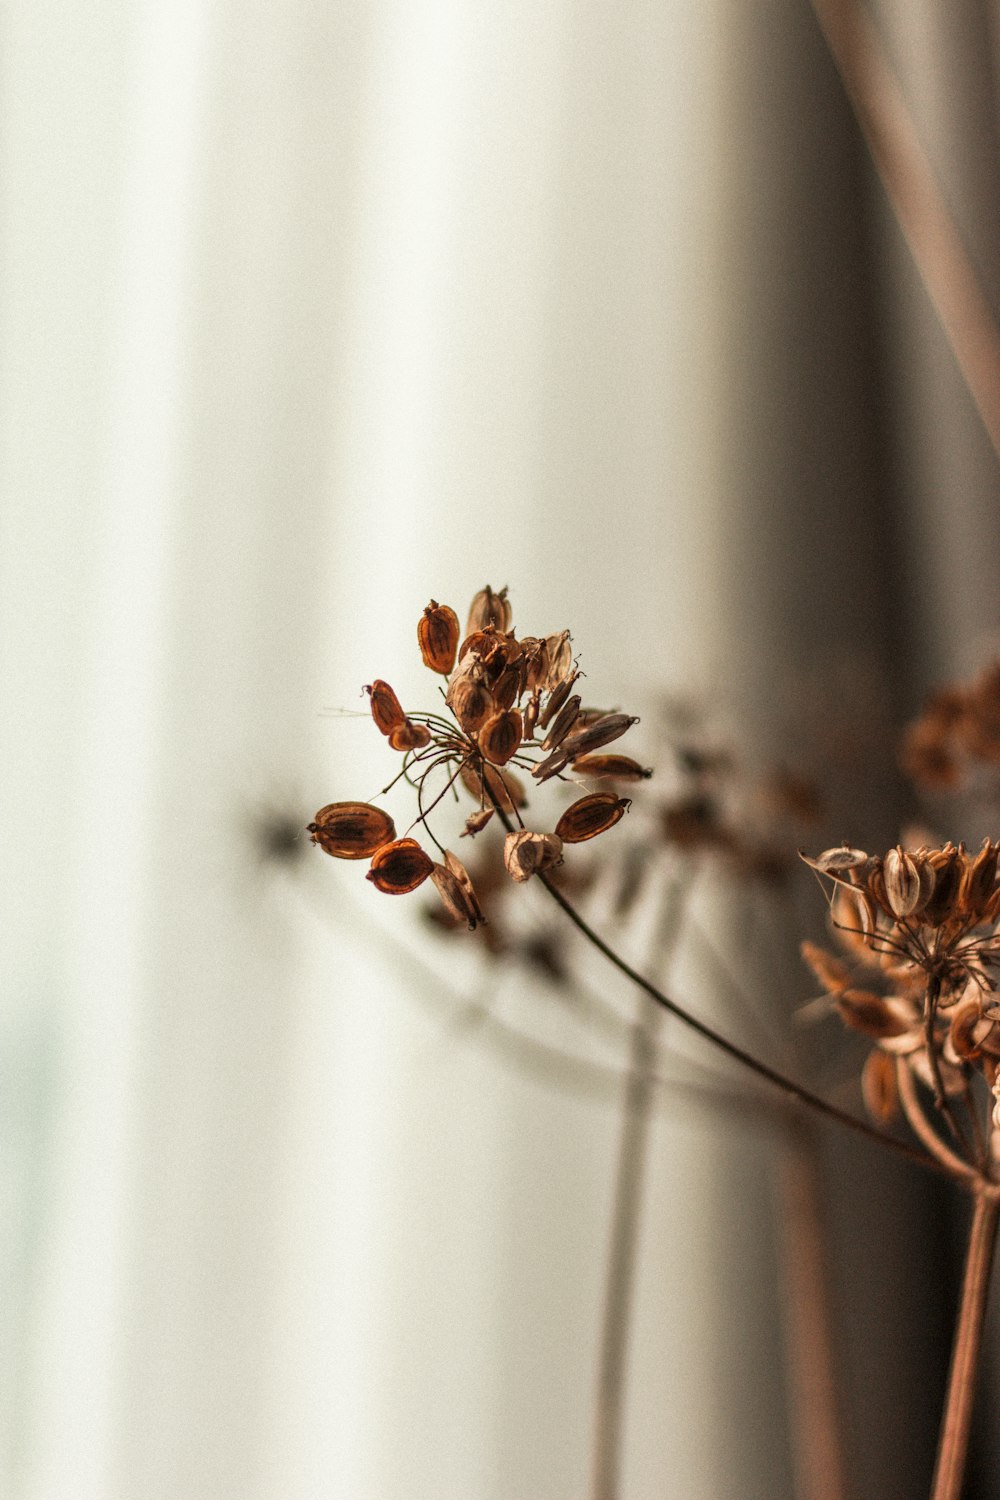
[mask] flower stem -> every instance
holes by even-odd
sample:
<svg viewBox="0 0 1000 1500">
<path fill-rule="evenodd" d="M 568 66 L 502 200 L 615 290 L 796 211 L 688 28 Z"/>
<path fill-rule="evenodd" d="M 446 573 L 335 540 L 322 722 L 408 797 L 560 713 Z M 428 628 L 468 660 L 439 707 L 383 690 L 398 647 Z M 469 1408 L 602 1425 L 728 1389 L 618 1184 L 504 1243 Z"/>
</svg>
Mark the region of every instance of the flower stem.
<svg viewBox="0 0 1000 1500">
<path fill-rule="evenodd" d="M 1000 1190 L 994 1185 L 980 1181 L 975 1190 L 974 1208 L 966 1254 L 961 1299 L 932 1491 L 930 1500 L 959 1500 L 964 1475 L 988 1293 L 1000 1210 Z"/>
</svg>

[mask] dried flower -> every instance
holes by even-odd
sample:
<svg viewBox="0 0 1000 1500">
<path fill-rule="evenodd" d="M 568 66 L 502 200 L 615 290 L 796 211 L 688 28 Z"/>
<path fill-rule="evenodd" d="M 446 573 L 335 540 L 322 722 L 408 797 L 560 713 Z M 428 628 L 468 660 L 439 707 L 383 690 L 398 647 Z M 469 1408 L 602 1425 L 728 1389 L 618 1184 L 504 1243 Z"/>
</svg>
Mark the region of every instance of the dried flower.
<svg viewBox="0 0 1000 1500">
<path fill-rule="evenodd" d="M 338 858 L 372 858 L 368 879 L 382 892 L 401 895 L 432 878 L 448 918 L 476 927 L 484 916 L 466 868 L 438 842 L 428 818 L 447 793 L 461 785 L 479 805 L 466 819 L 462 836 L 473 838 L 490 822 L 496 809 L 509 830 L 502 857 L 509 876 L 519 883 L 561 862 L 563 843 L 580 843 L 606 831 L 619 822 L 630 803 L 611 792 L 596 792 L 580 798 L 561 815 L 554 832 L 527 830 L 520 814 L 526 803 L 525 785 L 513 768 L 529 772 L 537 783 L 560 779 L 572 762 L 580 773 L 620 780 L 641 779 L 651 774 L 626 756 L 589 757 L 589 753 L 621 737 L 637 720 L 627 713 L 586 708 L 571 690 L 579 676 L 568 629 L 544 636 L 517 636 L 506 588 L 496 591 L 487 585 L 472 601 L 465 639 L 460 642 L 458 617 L 452 609 L 431 599 L 417 625 L 417 638 L 425 665 L 448 681 L 443 695 L 448 714 L 407 712 L 388 683 L 379 678 L 368 687 L 373 720 L 392 748 L 405 756 L 400 774 L 417 790 L 416 820 L 442 853 L 436 862 L 409 833 L 398 840 L 390 817 L 365 803 L 330 804 L 309 827 L 315 842 Z M 536 727 L 547 732 L 540 744 L 535 738 Z M 440 784 L 428 790 L 433 776 Z"/>
</svg>

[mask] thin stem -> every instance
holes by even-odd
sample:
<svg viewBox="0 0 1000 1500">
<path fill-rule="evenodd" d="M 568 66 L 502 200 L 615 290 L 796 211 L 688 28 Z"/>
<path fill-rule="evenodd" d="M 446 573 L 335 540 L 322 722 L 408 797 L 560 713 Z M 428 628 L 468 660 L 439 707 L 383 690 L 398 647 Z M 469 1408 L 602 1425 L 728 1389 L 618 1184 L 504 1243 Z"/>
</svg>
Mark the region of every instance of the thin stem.
<svg viewBox="0 0 1000 1500">
<path fill-rule="evenodd" d="M 669 997 L 630 965 L 593 930 L 572 904 L 544 873 L 540 872 L 537 877 L 551 896 L 583 935 L 621 972 L 668 1012 L 727 1055 L 762 1078 L 791 1098 L 856 1133 L 883 1146 L 928 1170 L 953 1178 L 952 1172 L 908 1143 L 894 1138 L 830 1103 L 763 1062 L 696 1017 Z M 502 809 L 497 809 L 507 829 L 513 831 Z"/>
<path fill-rule="evenodd" d="M 904 1057 L 896 1057 L 896 1073 L 900 1097 L 907 1120 L 914 1132 L 932 1154 L 952 1176 L 971 1182 L 976 1176 L 974 1169 L 947 1146 L 940 1138 L 928 1120 L 921 1106 L 913 1074 Z"/>
<path fill-rule="evenodd" d="M 640 1010 L 632 1026 L 616 1170 L 601 1330 L 593 1436 L 591 1500 L 614 1500 L 619 1491 L 621 1446 L 625 1399 L 625 1375 L 638 1239 L 648 1147 L 650 1115 L 655 1078 L 654 1073 L 657 1011 L 647 1015 Z M 657 958 L 664 968 L 669 964 L 681 931 L 687 887 L 675 878 L 668 888 L 656 935 Z"/>
<path fill-rule="evenodd" d="M 940 981 L 932 974 L 928 980 L 925 998 L 923 1024 L 925 1051 L 933 1083 L 935 1106 L 946 1122 L 952 1134 L 962 1150 L 968 1152 L 968 1144 L 951 1107 L 944 1085 L 940 1065 L 939 1049 L 934 1032 L 937 1006 L 940 993 Z"/>
<path fill-rule="evenodd" d="M 1000 456 L 1000 328 L 938 185 L 901 90 L 870 17 L 855 0 L 810 0 L 872 155 L 877 172 L 994 451 Z"/>
<path fill-rule="evenodd" d="M 959 1500 L 965 1468 L 978 1368 L 1000 1208 L 1000 1193 L 994 1186 L 981 1182 L 975 1191 L 975 1203 L 967 1248 L 959 1313 L 931 1496 L 931 1500 Z"/>
</svg>

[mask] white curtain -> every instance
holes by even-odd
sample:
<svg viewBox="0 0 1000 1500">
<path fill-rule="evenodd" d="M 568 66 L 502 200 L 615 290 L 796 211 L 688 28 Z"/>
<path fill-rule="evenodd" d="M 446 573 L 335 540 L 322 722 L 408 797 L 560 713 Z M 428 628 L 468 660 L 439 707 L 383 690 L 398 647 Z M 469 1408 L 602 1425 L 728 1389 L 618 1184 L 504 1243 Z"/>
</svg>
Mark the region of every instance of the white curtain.
<svg viewBox="0 0 1000 1500">
<path fill-rule="evenodd" d="M 86 7 L 15 0 L 3 12 L 3 525 L 0 587 L 6 712 L 3 1177 L 0 1489 L 21 1500 L 579 1500 L 585 1489 L 618 1094 L 560 1091 L 454 1020 L 483 977 L 473 950 L 443 949 L 420 930 L 414 903 L 392 903 L 312 848 L 267 860 L 259 835 L 277 819 L 304 825 L 323 802 L 371 796 L 391 775 L 359 690 L 382 675 L 413 705 L 426 693 L 414 625 L 430 596 L 463 610 L 477 587 L 509 584 L 522 630 L 572 629 L 595 698 L 627 704 L 660 691 L 765 699 L 779 656 L 795 680 L 829 646 L 834 674 L 865 644 L 864 600 L 876 568 L 868 541 L 847 643 L 807 613 L 811 588 L 855 569 L 859 534 L 796 504 L 809 413 L 788 421 L 780 454 L 762 414 L 795 398 L 787 325 L 758 363 L 777 306 L 816 307 L 775 258 L 790 184 L 771 131 L 824 130 L 789 81 L 815 75 L 832 100 L 836 87 L 805 7 L 633 0 L 623 5 L 463 0 L 96 0 Z M 726 1119 L 671 1103 L 658 1114 L 637 1299 L 622 1500 L 792 1494 L 768 1158 Z M 875 458 L 851 403 L 810 453 L 834 504 L 840 463 L 856 514 Z M 505 1000 L 557 1039 L 546 988 Z M 787 93 L 758 92 L 771 67 Z"/>
</svg>

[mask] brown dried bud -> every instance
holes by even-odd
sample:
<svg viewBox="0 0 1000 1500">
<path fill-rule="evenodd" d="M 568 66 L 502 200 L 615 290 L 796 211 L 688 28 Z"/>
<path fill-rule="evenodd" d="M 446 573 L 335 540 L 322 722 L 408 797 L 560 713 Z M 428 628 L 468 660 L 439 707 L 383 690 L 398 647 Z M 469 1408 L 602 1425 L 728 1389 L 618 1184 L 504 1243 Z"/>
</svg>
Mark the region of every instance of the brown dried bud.
<svg viewBox="0 0 1000 1500">
<path fill-rule="evenodd" d="M 898 1111 L 898 1089 L 895 1059 L 885 1052 L 875 1049 L 869 1055 L 862 1071 L 861 1083 L 864 1102 L 869 1113 L 876 1122 L 886 1126 L 894 1120 Z"/>
<path fill-rule="evenodd" d="M 413 891 L 432 873 L 433 862 L 417 841 L 411 838 L 404 838 L 385 845 L 379 849 L 372 860 L 371 867 L 366 877 L 381 891 L 388 894 L 404 894 Z"/>
<path fill-rule="evenodd" d="M 333 857 L 347 859 L 368 859 L 379 849 L 395 837 L 395 829 L 392 818 L 383 810 L 363 802 L 342 802 L 324 806 L 315 816 L 315 821 L 308 826 L 312 841 Z"/>
<path fill-rule="evenodd" d="M 516 708 L 493 715 L 482 727 L 478 735 L 480 748 L 485 759 L 495 766 L 504 766 L 517 750 L 522 740 L 522 721 L 520 712 Z"/>
<path fill-rule="evenodd" d="M 508 834 L 504 844 L 504 861 L 507 871 L 516 882 L 525 882 L 534 874 L 546 870 L 561 860 L 562 843 L 558 836 L 550 833 L 535 833 L 522 829 Z"/>
<path fill-rule="evenodd" d="M 377 680 L 370 685 L 366 685 L 364 689 L 370 696 L 372 717 L 381 734 L 387 735 L 405 722 L 406 716 L 393 689 L 384 680 Z"/>
<path fill-rule="evenodd" d="M 389 745 L 396 751 L 408 751 L 425 747 L 430 741 L 432 736 L 429 728 L 424 724 L 415 722 L 407 718 L 402 724 L 392 730 L 389 736 Z"/>
<path fill-rule="evenodd" d="M 467 636 L 492 626 L 502 632 L 510 631 L 512 618 L 512 609 L 507 597 L 507 586 L 496 593 L 488 585 L 473 598 L 466 629 Z"/>
<path fill-rule="evenodd" d="M 631 782 L 649 778 L 652 774 L 652 768 L 644 768 L 636 761 L 628 756 L 611 754 L 585 756 L 574 761 L 572 768 L 574 773 L 589 777 Z"/>
<path fill-rule="evenodd" d="M 467 922 L 470 931 L 485 920 L 470 877 L 463 864 L 451 853 L 446 851 L 444 865 L 434 864 L 431 871 L 431 877 L 447 910 L 456 920 Z"/>
<path fill-rule="evenodd" d="M 615 825 L 624 815 L 632 803 L 626 798 L 618 798 L 613 792 L 596 792 L 579 799 L 566 809 L 557 823 L 555 833 L 566 843 L 580 843 L 594 837 Z"/>
<path fill-rule="evenodd" d="M 418 640 L 424 663 L 434 672 L 448 676 L 454 667 L 459 637 L 459 624 L 457 616 L 451 608 L 445 605 L 439 605 L 433 598 L 425 609 L 417 628 Z"/>
<path fill-rule="evenodd" d="M 541 746 L 543 752 L 549 752 L 558 747 L 572 730 L 578 718 L 581 701 L 580 695 L 575 694 L 567 699 L 556 716 Z"/>
<path fill-rule="evenodd" d="M 638 722 L 638 717 L 620 713 L 610 713 L 590 725 L 571 733 L 563 743 L 563 747 L 567 752 L 571 759 L 575 760 L 610 743 L 625 733 L 633 724 Z"/>
</svg>

